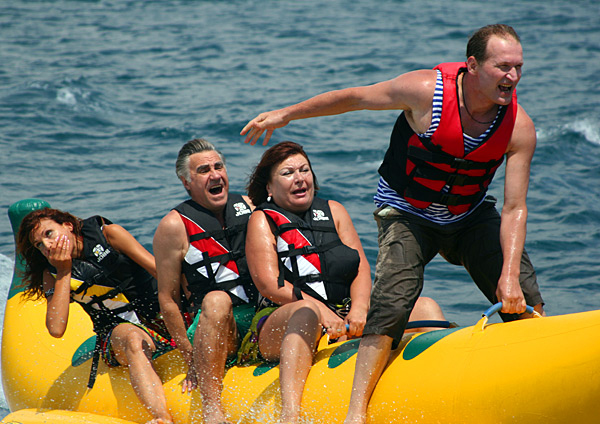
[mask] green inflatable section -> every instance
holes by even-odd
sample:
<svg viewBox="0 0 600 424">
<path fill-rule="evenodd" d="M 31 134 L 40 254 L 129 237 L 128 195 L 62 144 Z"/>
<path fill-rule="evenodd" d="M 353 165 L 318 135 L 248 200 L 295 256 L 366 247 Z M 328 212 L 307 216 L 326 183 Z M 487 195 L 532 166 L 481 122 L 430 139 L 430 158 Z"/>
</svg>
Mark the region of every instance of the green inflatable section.
<svg viewBox="0 0 600 424">
<path fill-rule="evenodd" d="M 30 199 L 24 199 L 11 205 L 8 210 L 8 214 L 11 224 L 16 246 L 16 236 L 20 225 L 24 217 L 29 213 L 35 210 L 51 206 L 48 202 L 38 199 L 32 198 Z M 15 260 L 15 270 L 8 296 L 9 299 L 24 290 L 24 287 L 18 287 L 21 284 L 19 275 L 24 269 L 23 259 L 20 255 L 16 255 Z"/>
<path fill-rule="evenodd" d="M 462 328 L 457 328 L 442 330 L 428 332 L 412 339 L 403 351 L 403 360 L 410 360 L 415 358 L 440 340 L 454 332 Z"/>
</svg>

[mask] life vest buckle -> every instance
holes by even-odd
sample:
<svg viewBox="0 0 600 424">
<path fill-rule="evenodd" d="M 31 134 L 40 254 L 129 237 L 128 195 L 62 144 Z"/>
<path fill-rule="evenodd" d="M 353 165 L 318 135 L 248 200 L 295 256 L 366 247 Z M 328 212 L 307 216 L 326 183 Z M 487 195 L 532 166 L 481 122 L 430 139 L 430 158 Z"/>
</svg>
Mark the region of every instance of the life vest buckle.
<svg viewBox="0 0 600 424">
<path fill-rule="evenodd" d="M 451 166 L 457 170 L 462 170 L 469 169 L 469 166 L 471 161 L 461 158 L 454 158 Z"/>
<path fill-rule="evenodd" d="M 460 196 L 455 195 L 447 193 L 440 193 L 439 199 L 439 203 L 448 206 L 456 206 L 462 204 Z"/>
<path fill-rule="evenodd" d="M 315 253 L 318 253 L 316 246 L 309 245 L 302 247 L 300 250 L 303 255 Z"/>
<path fill-rule="evenodd" d="M 466 181 L 467 175 L 459 174 L 450 174 L 446 180 L 447 185 L 457 185 L 461 186 L 464 185 L 465 181 Z"/>
<path fill-rule="evenodd" d="M 448 194 L 444 193 L 440 193 L 439 202 L 439 203 L 444 205 L 448 205 L 449 199 L 450 201 L 450 197 Z"/>
</svg>

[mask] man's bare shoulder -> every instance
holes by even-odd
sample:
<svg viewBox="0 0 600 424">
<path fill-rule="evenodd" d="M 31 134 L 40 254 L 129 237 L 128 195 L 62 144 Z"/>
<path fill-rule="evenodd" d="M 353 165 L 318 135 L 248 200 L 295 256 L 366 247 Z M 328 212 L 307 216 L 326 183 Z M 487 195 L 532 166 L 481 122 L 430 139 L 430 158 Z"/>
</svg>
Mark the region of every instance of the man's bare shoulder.
<svg viewBox="0 0 600 424">
<path fill-rule="evenodd" d="M 172 259 L 176 254 L 177 260 L 182 259 L 185 255 L 189 246 L 185 226 L 177 211 L 172 210 L 161 220 L 155 232 L 153 240 L 153 248 L 155 256 L 157 259 L 157 264 L 161 265 L 165 264 L 164 260 L 168 258 Z"/>
<path fill-rule="evenodd" d="M 168 228 L 172 226 L 179 227 L 179 224 L 183 224 L 182 223 L 181 217 L 177 211 L 173 210 L 172 210 L 164 216 L 161 220 L 158 227 L 163 226 Z"/>
<path fill-rule="evenodd" d="M 164 242 L 164 241 L 177 236 L 184 236 L 185 238 L 186 232 L 185 227 L 181 218 L 178 212 L 174 210 L 172 210 L 164 216 L 159 223 L 155 233 L 155 242 L 157 238 Z"/>
<path fill-rule="evenodd" d="M 530 129 L 534 129 L 534 124 L 532 120 L 523 107 L 519 104 L 517 106 L 517 113 L 515 125 L 520 127 L 524 127 Z"/>
<path fill-rule="evenodd" d="M 418 111 L 420 115 L 430 109 L 435 89 L 437 74 L 436 70 L 423 69 L 408 72 L 388 81 L 385 88 L 389 96 L 395 104 L 398 109 L 402 109 L 406 111 Z"/>
<path fill-rule="evenodd" d="M 411 71 L 400 75 L 392 80 L 391 81 L 396 89 L 416 95 L 427 96 L 430 94 L 432 98 L 435 87 L 437 76 L 437 71 L 432 69 L 423 69 L 419 70 Z"/>
<path fill-rule="evenodd" d="M 510 151 L 514 151 L 520 149 L 533 150 L 535 147 L 537 139 L 535 126 L 532 120 L 521 105 L 518 105 L 517 115 L 510 143 L 507 150 Z"/>
</svg>

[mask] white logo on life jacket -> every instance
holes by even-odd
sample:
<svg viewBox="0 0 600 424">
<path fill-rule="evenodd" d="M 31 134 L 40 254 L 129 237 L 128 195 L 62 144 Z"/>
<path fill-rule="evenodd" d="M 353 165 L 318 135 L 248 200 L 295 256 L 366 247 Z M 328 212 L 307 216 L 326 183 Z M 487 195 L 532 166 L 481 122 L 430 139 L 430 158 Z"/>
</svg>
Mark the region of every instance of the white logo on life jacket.
<svg viewBox="0 0 600 424">
<path fill-rule="evenodd" d="M 233 208 L 234 208 L 236 212 L 236 216 L 239 216 L 252 213 L 251 212 L 251 210 L 247 207 L 245 203 L 241 202 L 233 204 Z"/>
<path fill-rule="evenodd" d="M 325 213 L 321 210 L 319 210 L 313 209 L 313 220 L 316 221 L 328 221 L 329 219 L 329 217 L 325 215 Z"/>
<path fill-rule="evenodd" d="M 97 244 L 92 250 L 93 254 L 98 258 L 98 262 L 102 261 L 110 252 L 110 250 L 105 250 L 101 244 Z"/>
</svg>

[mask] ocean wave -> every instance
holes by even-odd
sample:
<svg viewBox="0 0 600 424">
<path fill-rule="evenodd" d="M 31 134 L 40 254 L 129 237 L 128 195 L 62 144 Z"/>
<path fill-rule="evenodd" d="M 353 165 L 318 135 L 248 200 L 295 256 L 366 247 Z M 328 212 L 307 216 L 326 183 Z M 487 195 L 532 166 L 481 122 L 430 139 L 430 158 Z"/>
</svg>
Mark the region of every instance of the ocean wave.
<svg viewBox="0 0 600 424">
<path fill-rule="evenodd" d="M 4 255 L 0 254 L 0 319 L 2 323 L 4 320 L 4 313 L 6 301 L 12 278 L 14 266 L 13 260 Z M 0 417 L 4 416 L 8 413 L 7 404 L 2 387 L 0 384 Z M 2 334 L 2 328 L 0 328 L 0 339 Z"/>
<path fill-rule="evenodd" d="M 265 9 L 258 0 L 242 2 L 188 1 L 162 2 L 56 0 L 50 8 L 39 8 L 39 2 L 2 2 L 3 30 L 0 108 L 0 170 L 0 292 L 8 290 L 12 276 L 14 240 L 6 211 L 12 202 L 31 197 L 42 198 L 56 207 L 83 217 L 98 213 L 124 226 L 150 250 L 156 225 L 169 209 L 187 197 L 173 170 L 180 145 L 193 137 L 204 137 L 214 142 L 227 158 L 231 191 L 242 193 L 249 173 L 264 151 L 264 147 L 245 145 L 239 133 L 247 121 L 265 110 L 277 109 L 324 91 L 384 81 L 405 72 L 434 66 L 440 62 L 463 60 L 466 39 L 477 26 L 496 21 L 493 14 L 477 2 L 448 2 L 425 0 L 413 8 L 409 2 L 383 0 L 372 3 L 340 1 L 273 2 Z M 600 249 L 600 194 L 598 152 L 600 137 L 596 99 L 599 28 L 595 0 L 585 0 L 574 5 L 539 0 L 503 2 L 503 9 L 522 38 L 526 56 L 524 76 L 519 85 L 519 101 L 536 124 L 538 144 L 531 170 L 527 243 L 550 313 L 568 313 L 597 308 L 600 301 L 594 278 L 600 271 L 596 258 Z M 309 154 L 322 187 L 322 196 L 342 201 L 352 217 L 373 271 L 377 252 L 377 228 L 372 215 L 378 167 L 383 159 L 398 110 L 359 112 L 297 121 L 275 132 L 270 145 L 286 139 L 301 143 Z M 462 324 L 474 324 L 488 304 L 462 267 L 453 267 L 438 257 L 427 267 L 424 293 L 437 299 L 449 318 Z M 489 190 L 503 202 L 504 168 L 500 168 Z M 572 63 L 577 63 L 577 78 L 573 77 Z M 5 401 L 0 391 L 0 417 Z"/>
<path fill-rule="evenodd" d="M 565 125 L 565 129 L 575 132 L 581 135 L 588 141 L 594 144 L 600 145 L 600 125 L 598 121 L 591 118 L 585 118 L 587 119 L 577 120 L 569 124 Z"/>
<path fill-rule="evenodd" d="M 73 106 L 77 104 L 77 101 L 76 96 L 73 92 L 73 91 L 68 88 L 62 88 L 57 91 L 57 93 L 56 100 L 60 103 L 67 104 L 65 105 Z"/>
</svg>

